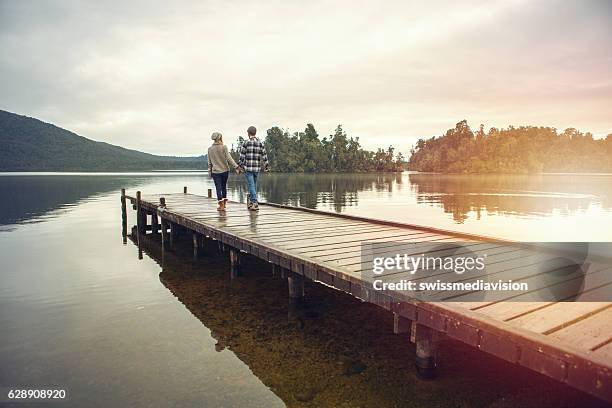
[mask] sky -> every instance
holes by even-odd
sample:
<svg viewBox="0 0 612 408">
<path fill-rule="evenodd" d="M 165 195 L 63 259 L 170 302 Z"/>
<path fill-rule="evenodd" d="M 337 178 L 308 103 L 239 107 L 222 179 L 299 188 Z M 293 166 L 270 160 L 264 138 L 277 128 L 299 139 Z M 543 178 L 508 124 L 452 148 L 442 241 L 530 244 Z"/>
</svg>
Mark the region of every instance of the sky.
<svg viewBox="0 0 612 408">
<path fill-rule="evenodd" d="M 465 118 L 474 129 L 482 123 L 486 128 L 525 125 L 551 126 L 562 130 L 571 126 L 599 137 L 612 133 L 612 0 L 468 1 L 288 1 L 145 1 L 24 1 L 0 0 L 0 109 L 41 119 L 96 140 L 163 155 L 200 155 L 210 143 L 210 133 L 220 131 L 229 144 L 254 124 L 265 137 L 265 130 L 275 125 L 295 132 L 312 122 L 322 137 L 331 134 L 339 123 L 368 150 L 392 145 L 406 154 L 417 139 L 438 136 Z"/>
</svg>

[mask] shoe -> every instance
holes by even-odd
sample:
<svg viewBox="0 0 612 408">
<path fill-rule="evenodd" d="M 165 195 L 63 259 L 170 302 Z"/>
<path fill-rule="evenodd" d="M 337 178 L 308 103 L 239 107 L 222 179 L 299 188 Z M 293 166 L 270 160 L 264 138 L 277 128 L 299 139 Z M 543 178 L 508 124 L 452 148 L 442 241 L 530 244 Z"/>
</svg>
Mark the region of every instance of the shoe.
<svg viewBox="0 0 612 408">
<path fill-rule="evenodd" d="M 225 210 L 225 202 L 223 200 L 219 200 L 218 203 L 217 211 L 221 211 Z"/>
<path fill-rule="evenodd" d="M 259 209 L 258 204 L 256 201 L 254 204 L 253 202 L 250 209 L 254 211 L 258 211 Z"/>
</svg>

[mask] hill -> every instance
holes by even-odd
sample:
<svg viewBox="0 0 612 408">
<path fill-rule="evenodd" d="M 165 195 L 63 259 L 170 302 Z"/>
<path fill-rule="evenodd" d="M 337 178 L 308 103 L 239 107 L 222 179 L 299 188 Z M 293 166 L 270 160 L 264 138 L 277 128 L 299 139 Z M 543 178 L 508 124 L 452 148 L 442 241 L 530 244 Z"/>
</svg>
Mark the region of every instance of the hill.
<svg viewBox="0 0 612 408">
<path fill-rule="evenodd" d="M 0 171 L 131 171 L 189 169 L 206 169 L 207 163 L 206 156 L 192 157 L 183 157 L 161 156 L 146 153 L 92 140 L 51 124 L 32 118 L 0 110 Z"/>
<path fill-rule="evenodd" d="M 552 172 L 612 172 L 612 133 L 604 139 L 594 139 L 591 133 L 583 133 L 573 128 L 569 128 L 559 133 L 555 128 L 530 126 L 510 127 L 506 129 L 491 128 L 486 134 L 482 126 L 474 133 L 465 120 L 456 124 L 455 128 L 447 131 L 445 135 L 424 140 L 419 140 L 412 152 L 408 165 L 408 169 L 425 172 L 460 173 L 529 173 Z"/>
</svg>

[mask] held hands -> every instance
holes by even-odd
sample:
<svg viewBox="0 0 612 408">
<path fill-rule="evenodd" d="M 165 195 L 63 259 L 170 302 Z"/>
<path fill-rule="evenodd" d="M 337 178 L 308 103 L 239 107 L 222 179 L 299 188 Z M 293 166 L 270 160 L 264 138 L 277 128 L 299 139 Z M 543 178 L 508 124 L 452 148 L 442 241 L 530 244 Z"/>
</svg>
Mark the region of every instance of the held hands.
<svg viewBox="0 0 612 408">
<path fill-rule="evenodd" d="M 236 174 L 240 174 L 242 171 L 241 167 L 240 166 L 236 166 L 235 169 Z"/>
</svg>

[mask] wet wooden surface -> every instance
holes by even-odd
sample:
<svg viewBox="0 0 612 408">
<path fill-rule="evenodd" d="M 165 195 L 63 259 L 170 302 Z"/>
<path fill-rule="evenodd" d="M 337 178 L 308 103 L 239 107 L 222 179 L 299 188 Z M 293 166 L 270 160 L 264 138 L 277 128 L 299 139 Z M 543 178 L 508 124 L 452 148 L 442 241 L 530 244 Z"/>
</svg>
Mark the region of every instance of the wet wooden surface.
<svg viewBox="0 0 612 408">
<path fill-rule="evenodd" d="M 184 193 L 142 194 L 139 208 L 150 214 L 157 213 L 160 197 L 165 197 L 166 207 L 159 215 L 164 219 L 290 270 L 391 310 L 398 315 L 416 321 L 499 357 L 525 366 L 612 402 L 612 303 L 583 301 L 597 299 L 596 295 L 609 290 L 612 285 L 612 269 L 609 264 L 590 264 L 584 275 L 584 284 L 576 302 L 540 302 L 537 291 L 549 290 L 544 280 L 538 281 L 538 265 L 551 257 L 532 249 L 436 229 L 275 205 L 261 205 L 258 212 L 248 211 L 243 203 L 228 202 L 226 212 L 217 212 L 215 199 Z M 374 292 L 361 276 L 368 266 L 368 258 L 362 258 L 361 246 L 364 241 L 385 243 L 376 251 L 391 254 L 405 243 L 415 243 L 415 251 L 426 244 L 462 242 L 469 248 L 488 251 L 487 272 L 496 278 L 530 282 L 530 293 L 507 299 L 514 301 L 462 302 L 460 293 L 454 302 L 417 302 L 406 298 L 404 294 L 389 292 Z M 136 206 L 136 193 L 126 196 Z M 577 277 L 570 274 L 565 278 L 568 285 Z M 405 279 L 418 280 L 420 276 L 406 274 Z"/>
</svg>

